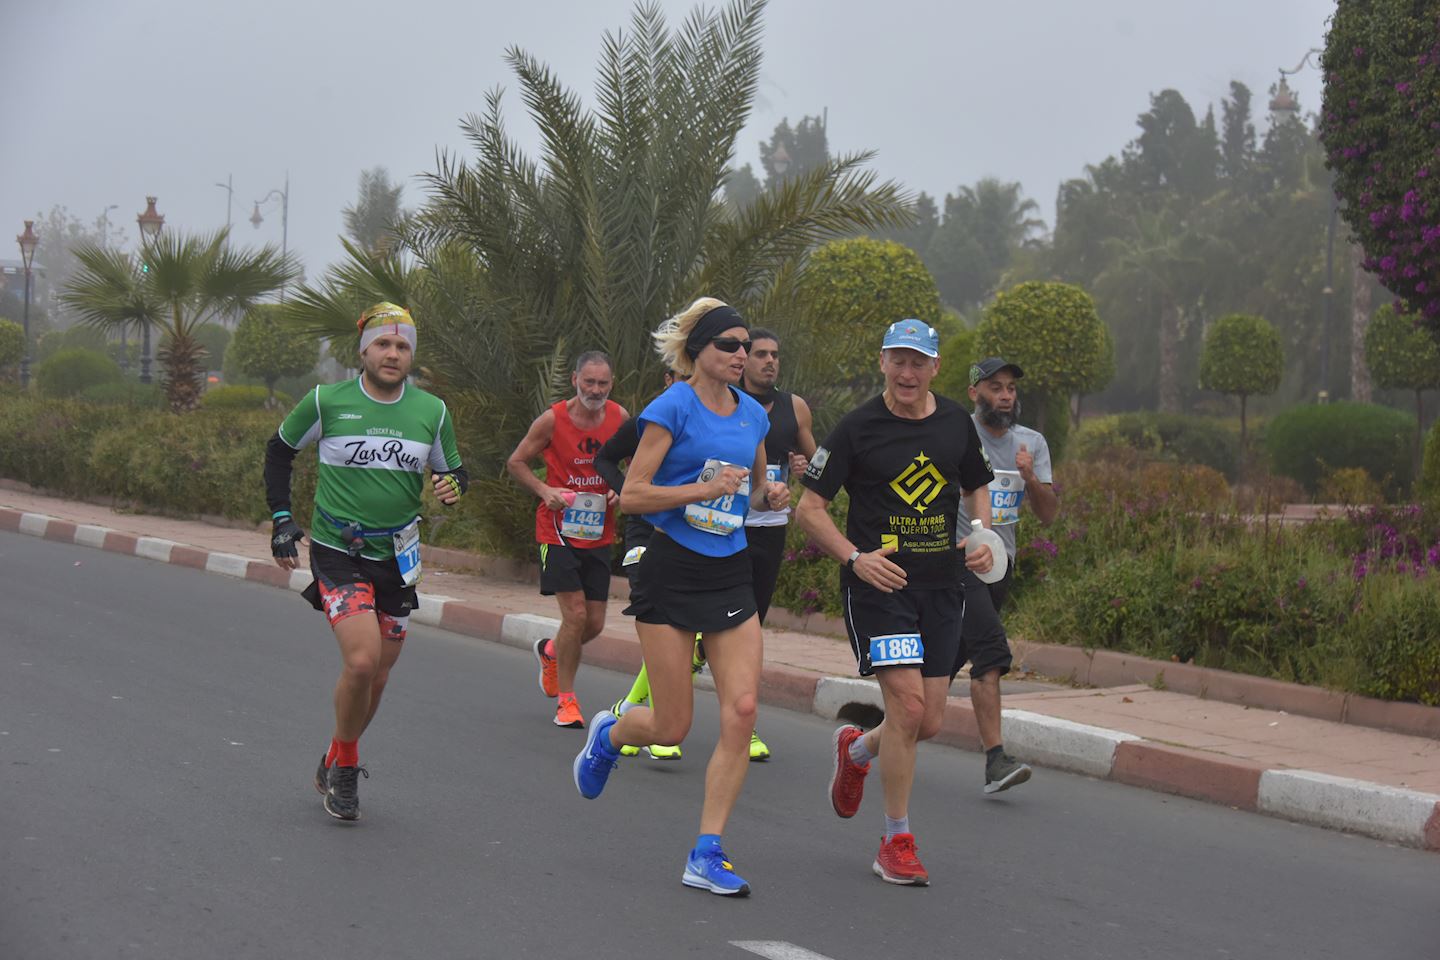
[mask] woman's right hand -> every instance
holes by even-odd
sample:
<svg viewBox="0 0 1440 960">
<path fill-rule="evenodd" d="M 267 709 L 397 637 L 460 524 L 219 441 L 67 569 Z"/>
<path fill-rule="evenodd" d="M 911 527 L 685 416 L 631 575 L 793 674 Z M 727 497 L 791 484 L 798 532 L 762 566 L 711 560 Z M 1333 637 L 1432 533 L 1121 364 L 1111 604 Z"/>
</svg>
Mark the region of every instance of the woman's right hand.
<svg viewBox="0 0 1440 960">
<path fill-rule="evenodd" d="M 719 470 L 714 477 L 703 485 L 704 493 L 702 500 L 712 500 L 736 494 L 750 474 L 750 470 L 734 465 L 726 465 Z"/>
</svg>

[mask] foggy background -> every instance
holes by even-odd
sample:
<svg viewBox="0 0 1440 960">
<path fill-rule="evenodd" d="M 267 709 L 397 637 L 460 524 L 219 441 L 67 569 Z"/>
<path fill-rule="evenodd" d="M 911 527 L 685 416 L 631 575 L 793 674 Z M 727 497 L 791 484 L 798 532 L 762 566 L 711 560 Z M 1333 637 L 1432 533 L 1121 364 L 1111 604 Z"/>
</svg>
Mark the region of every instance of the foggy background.
<svg viewBox="0 0 1440 960">
<path fill-rule="evenodd" d="M 259 230 L 248 223 L 255 201 L 290 178 L 289 245 L 313 278 L 340 255 L 341 209 L 355 200 L 359 172 L 380 165 L 406 187 L 402 203 L 414 208 L 424 196 L 413 175 L 432 169 L 437 148 L 463 149 L 459 118 L 482 109 L 486 90 L 504 84 L 512 134 L 530 148 L 537 142 L 501 56 L 516 44 L 544 61 L 589 102 L 602 34 L 628 25 L 631 1 L 497 3 L 255 0 L 245 5 L 153 0 L 2 0 L 8 94 L 0 100 L 5 149 L 0 156 L 0 257 L 11 259 L 23 221 L 60 204 L 88 225 L 113 203 L 109 216 L 133 247 L 146 194 L 156 194 L 168 227 L 197 232 L 226 224 L 228 176 L 233 176 L 233 230 L 239 243 L 281 242 L 280 205 L 272 199 Z M 1238 79 L 1255 91 L 1255 122 L 1263 136 L 1269 87 L 1323 38 L 1332 0 L 1218 0 L 1207 5 L 1110 0 L 1083 4 L 1046 0 L 1017 4 L 907 0 L 775 0 L 765 14 L 766 53 L 759 96 L 733 163 L 760 166 L 757 145 L 781 119 L 828 113 L 831 154 L 874 148 L 879 174 L 938 197 L 987 175 L 1019 181 L 1052 227 L 1056 188 L 1132 139 L 1150 93 L 1176 87 L 1201 116 Z M 1321 73 L 1308 67 L 1290 81 L 1307 113 L 1319 107 Z M 664 4 L 672 27 L 693 8 L 687 0 Z"/>
</svg>

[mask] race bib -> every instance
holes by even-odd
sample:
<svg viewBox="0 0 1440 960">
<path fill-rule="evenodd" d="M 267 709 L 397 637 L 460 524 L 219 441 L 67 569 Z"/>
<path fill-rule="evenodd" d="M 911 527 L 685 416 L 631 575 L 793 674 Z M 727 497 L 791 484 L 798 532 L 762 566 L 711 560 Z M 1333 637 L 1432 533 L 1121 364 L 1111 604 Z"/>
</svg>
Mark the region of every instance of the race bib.
<svg viewBox="0 0 1440 960">
<path fill-rule="evenodd" d="M 995 479 L 989 484 L 992 516 L 991 521 L 992 526 L 1014 524 L 1018 522 L 1020 508 L 1026 487 L 1019 471 L 994 470 Z"/>
<path fill-rule="evenodd" d="M 419 581 L 421 574 L 421 567 L 419 521 L 418 517 L 409 524 L 392 535 L 396 561 L 405 586 L 412 586 Z"/>
<path fill-rule="evenodd" d="M 750 480 L 747 474 L 736 493 L 687 505 L 684 512 L 685 521 L 691 526 L 702 531 L 722 536 L 728 535 L 743 527 L 750 496 Z M 719 460 L 711 459 L 706 461 L 698 480 L 701 484 L 714 478 L 722 468 L 733 465 Z"/>
<path fill-rule="evenodd" d="M 766 478 L 768 482 L 786 482 L 785 467 L 779 464 L 766 464 Z"/>
<path fill-rule="evenodd" d="M 623 558 L 622 565 L 627 567 L 638 563 L 646 551 L 646 546 L 637 546 L 628 549 Z"/>
<path fill-rule="evenodd" d="M 597 540 L 603 536 L 608 509 L 605 495 L 593 493 L 577 493 L 573 502 L 562 512 L 561 533 L 566 538 L 586 541 Z"/>
<path fill-rule="evenodd" d="M 869 657 L 872 667 L 924 664 L 924 647 L 920 634 L 898 634 L 874 637 L 870 639 Z"/>
</svg>

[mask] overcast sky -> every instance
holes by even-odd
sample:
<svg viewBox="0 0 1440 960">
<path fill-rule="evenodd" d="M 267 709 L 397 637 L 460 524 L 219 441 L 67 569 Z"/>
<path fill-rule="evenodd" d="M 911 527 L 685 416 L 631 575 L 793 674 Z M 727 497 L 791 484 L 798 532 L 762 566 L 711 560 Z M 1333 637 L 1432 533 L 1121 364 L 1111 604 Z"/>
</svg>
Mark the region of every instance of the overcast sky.
<svg viewBox="0 0 1440 960">
<path fill-rule="evenodd" d="M 508 45 L 519 45 L 550 65 L 589 100 L 602 33 L 628 25 L 630 0 L 528 0 L 522 3 L 455 0 L 250 0 L 245 4 L 181 0 L 0 0 L 6 88 L 0 99 L 0 258 L 18 257 L 12 239 L 27 218 L 60 203 L 88 222 L 113 203 L 132 243 L 146 194 L 156 194 L 169 227 L 203 231 L 225 225 L 227 193 L 217 185 L 233 175 L 235 232 L 242 242 L 281 242 L 279 204 L 272 202 L 258 231 L 247 222 L 255 200 L 290 177 L 289 243 L 313 277 L 340 254 L 341 209 L 354 201 L 359 171 L 381 164 L 407 183 L 406 205 L 423 199 L 413 174 L 432 169 L 436 148 L 464 148 L 456 125 L 497 83 L 507 87 L 510 131 L 529 146 L 535 140 L 501 56 Z M 759 167 L 757 145 L 783 116 L 794 121 L 828 107 L 831 152 L 876 148 L 879 173 L 937 197 L 987 175 L 1020 181 L 1050 223 L 1057 185 L 1130 141 L 1150 93 L 1176 87 L 1201 115 L 1237 79 L 1251 86 L 1262 132 L 1268 86 L 1322 40 L 1335 0 L 1212 0 L 1205 4 L 1149 0 L 1035 0 L 1005 4 L 964 0 L 774 0 L 767 12 L 761 92 L 735 161 Z M 1308 111 L 1320 104 L 1320 72 L 1309 67 L 1292 81 Z M 692 4 L 666 0 L 672 25 Z"/>
</svg>

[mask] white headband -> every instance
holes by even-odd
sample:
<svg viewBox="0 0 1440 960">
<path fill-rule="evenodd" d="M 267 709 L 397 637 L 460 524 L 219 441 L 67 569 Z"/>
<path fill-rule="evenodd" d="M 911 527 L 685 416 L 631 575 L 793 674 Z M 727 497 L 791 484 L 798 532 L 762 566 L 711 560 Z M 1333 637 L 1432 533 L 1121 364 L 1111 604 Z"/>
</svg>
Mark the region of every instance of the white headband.
<svg viewBox="0 0 1440 960">
<path fill-rule="evenodd" d="M 361 333 L 359 352 L 363 354 L 370 344 L 376 339 L 384 335 L 400 336 L 408 342 L 413 352 L 417 346 L 417 331 L 413 324 L 380 324 L 369 326 Z"/>
</svg>

